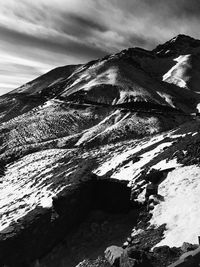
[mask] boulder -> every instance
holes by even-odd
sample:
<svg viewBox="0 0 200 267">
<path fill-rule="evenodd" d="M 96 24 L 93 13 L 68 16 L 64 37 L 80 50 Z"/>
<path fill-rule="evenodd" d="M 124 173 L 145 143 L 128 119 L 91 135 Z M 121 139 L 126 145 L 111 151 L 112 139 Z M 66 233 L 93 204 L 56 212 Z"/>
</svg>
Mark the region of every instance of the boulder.
<svg viewBox="0 0 200 267">
<path fill-rule="evenodd" d="M 37 206 L 23 217 L 14 222 L 0 232 L 0 266 L 9 265 L 10 267 L 30 265 L 30 263 L 41 257 L 51 250 L 54 246 L 60 242 L 63 238 L 73 227 L 77 227 L 89 213 L 91 206 L 92 189 L 93 187 L 92 181 L 84 182 L 67 187 L 61 191 L 53 201 L 53 208 L 44 208 L 40 206 Z"/>
<path fill-rule="evenodd" d="M 146 186 L 146 190 L 145 197 L 146 199 L 150 199 L 148 198 L 152 195 L 157 195 L 158 193 L 158 185 L 151 183 L 150 183 Z"/>
<path fill-rule="evenodd" d="M 181 247 L 181 249 L 184 253 L 190 251 L 194 250 L 198 248 L 198 245 L 185 242 L 184 242 Z"/>
<path fill-rule="evenodd" d="M 155 247 L 153 250 L 154 253 L 157 254 L 162 254 L 160 253 L 167 255 L 165 254 L 170 255 L 171 253 L 171 248 L 168 246 L 161 246 L 159 247 Z"/>
<path fill-rule="evenodd" d="M 142 250 L 139 250 L 134 247 L 130 247 L 126 249 L 125 249 L 120 259 L 120 267 L 150 267 L 152 266 L 146 252 Z"/>
<path fill-rule="evenodd" d="M 6 228 L 0 231 L 0 266 L 8 265 L 11 267 L 29 265 L 37 259 L 41 258 L 64 239 L 65 236 L 73 229 L 77 227 L 87 218 L 88 214 L 95 210 L 93 219 L 91 222 L 91 230 L 90 232 L 94 234 L 102 229 L 108 233 L 108 223 L 106 223 L 106 212 L 119 213 L 124 213 L 129 212 L 132 207 L 132 204 L 130 200 L 130 188 L 127 187 L 127 183 L 121 183 L 112 179 L 98 179 L 89 173 L 85 173 L 85 177 L 90 180 L 79 181 L 80 175 L 74 178 L 77 182 L 63 188 L 52 200 L 52 207 L 46 208 L 39 205 L 22 217 L 15 221 Z M 121 247 L 118 251 L 123 251 Z M 120 258 L 121 254 L 117 257 Z"/>
<path fill-rule="evenodd" d="M 116 246 L 113 245 L 113 246 L 108 247 L 105 251 L 105 257 L 110 264 L 112 266 L 119 267 L 120 258 L 123 253 L 123 248 Z"/>
<path fill-rule="evenodd" d="M 129 258 L 126 254 L 125 255 L 124 253 L 120 259 L 120 267 L 134 267 L 138 266 L 137 260 Z"/>
<path fill-rule="evenodd" d="M 13 223 L 4 230 L 0 232 L 0 266 L 7 265 L 11 267 L 20 266 L 29 266 L 29 262 L 34 259 L 46 252 L 51 248 L 52 244 L 50 240 L 52 240 L 51 215 L 52 213 L 50 209 L 45 209 L 38 206 L 34 210 L 30 211 L 27 215 L 22 218 L 18 219 L 18 221 Z"/>
</svg>

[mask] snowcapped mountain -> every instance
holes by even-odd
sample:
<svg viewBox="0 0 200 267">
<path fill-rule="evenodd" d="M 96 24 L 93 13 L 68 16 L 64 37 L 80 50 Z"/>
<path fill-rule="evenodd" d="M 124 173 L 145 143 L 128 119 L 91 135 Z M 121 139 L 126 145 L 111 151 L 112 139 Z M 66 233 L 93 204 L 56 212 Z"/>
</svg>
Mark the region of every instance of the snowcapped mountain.
<svg viewBox="0 0 200 267">
<path fill-rule="evenodd" d="M 200 120 L 195 114 L 200 108 L 199 71 L 200 41 L 184 35 L 178 36 L 150 51 L 139 48 L 131 48 L 82 65 L 71 65 L 57 68 L 18 88 L 7 94 L 0 97 L 0 161 L 1 165 L 0 228 L 0 265 L 16 266 L 30 265 L 40 257 L 42 266 L 63 266 L 60 259 L 53 263 L 48 260 L 53 256 L 60 258 L 59 251 L 51 252 L 64 238 L 74 226 L 79 224 L 88 216 L 90 210 L 105 209 L 115 210 L 110 194 L 116 195 L 117 208 L 124 203 L 124 211 L 129 204 L 124 198 L 123 188 L 121 195 L 114 186 L 106 183 L 110 181 L 127 182 L 132 194 L 127 196 L 134 204 L 134 209 L 139 209 L 148 220 L 139 218 L 137 223 L 132 224 L 133 231 L 127 245 L 131 248 L 133 240 L 138 240 L 140 248 L 147 246 L 151 249 L 163 245 L 180 247 L 185 242 L 195 243 L 200 230 L 200 216 L 198 206 L 199 201 L 200 153 Z M 151 209 L 146 210 L 145 192 L 148 182 L 146 178 L 150 169 L 156 169 L 161 172 L 169 169 L 165 176 L 165 180 L 158 186 L 161 198 L 152 200 Z M 165 263 L 155 262 L 153 266 L 165 266 L 178 258 L 179 251 L 170 258 L 165 257 Z M 74 266 L 85 258 L 82 253 L 74 260 L 62 258 L 69 266 Z M 11 259 L 7 252 L 8 246 L 13 255 Z M 102 254 L 99 250 L 95 257 Z M 150 228 L 153 234 L 149 237 Z M 30 237 L 32 241 L 26 245 Z M 191 213 L 187 212 L 191 206 Z M 186 213 L 190 217 L 185 219 Z M 105 202 L 102 197 L 105 193 Z M 100 195 L 97 190 L 102 190 Z"/>
</svg>

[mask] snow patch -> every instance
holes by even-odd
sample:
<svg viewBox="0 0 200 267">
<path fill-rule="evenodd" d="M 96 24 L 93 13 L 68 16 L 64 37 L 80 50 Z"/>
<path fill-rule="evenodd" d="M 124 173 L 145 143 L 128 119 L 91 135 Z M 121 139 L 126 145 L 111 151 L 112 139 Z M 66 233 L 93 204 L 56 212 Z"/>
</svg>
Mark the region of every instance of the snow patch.
<svg viewBox="0 0 200 267">
<path fill-rule="evenodd" d="M 162 170 L 169 168 L 174 168 L 179 167 L 182 165 L 178 163 L 177 164 L 177 159 L 174 159 L 169 161 L 166 159 L 161 161 L 152 167 L 155 169 Z"/>
<path fill-rule="evenodd" d="M 167 229 L 164 235 L 164 239 L 158 244 L 155 246 L 161 246 L 165 245 L 172 246 L 181 246 L 183 242 L 196 243 L 198 242 L 198 237 L 200 234 L 200 210 L 199 206 L 200 200 L 200 167 L 193 165 L 191 166 L 181 167 L 169 173 L 166 179 L 159 187 L 159 194 L 163 196 L 165 200 L 156 206 L 152 212 L 153 216 L 151 220 L 151 225 L 159 226 L 163 224 L 167 224 Z"/>
<path fill-rule="evenodd" d="M 196 132 L 191 135 L 194 136 L 198 134 L 198 132 Z"/>
<path fill-rule="evenodd" d="M 189 62 L 191 55 L 181 55 L 173 60 L 177 62 L 177 64 L 170 69 L 167 73 L 163 75 L 163 81 L 170 82 L 168 83 L 173 83 L 180 87 L 185 88 L 187 88 L 187 82 L 189 78 L 185 75 L 186 66 L 189 67 Z"/>
<path fill-rule="evenodd" d="M 135 163 L 130 163 L 130 164 L 125 166 L 118 171 L 120 172 L 115 172 L 112 176 L 113 178 L 121 180 L 129 180 L 132 182 L 133 182 L 132 180 L 140 174 L 143 167 L 158 154 L 166 147 L 171 146 L 172 143 L 170 142 L 166 142 L 168 143 L 163 143 L 157 146 L 156 148 L 141 155 L 141 160 Z"/>
<path fill-rule="evenodd" d="M 172 96 L 169 95 L 163 92 L 156 91 L 156 93 L 166 101 L 171 107 L 175 108 L 175 105 L 173 103 Z"/>
<path fill-rule="evenodd" d="M 49 101 L 46 101 L 42 107 L 45 108 L 53 105 L 54 103 L 55 102 L 51 100 L 47 100 Z"/>
<path fill-rule="evenodd" d="M 81 88 L 87 91 L 89 90 L 94 86 L 99 85 L 103 83 L 105 84 L 109 84 L 114 85 L 116 83 L 117 73 L 117 69 L 113 67 L 99 75 L 94 79 L 93 79 L 87 83 L 88 84 L 84 86 Z"/>
<path fill-rule="evenodd" d="M 52 179 L 54 167 L 55 169 L 59 164 L 54 164 L 56 160 L 62 158 L 66 150 L 56 149 L 39 152 L 26 156 L 13 164 L 8 165 L 6 173 L 4 177 L 2 177 L 2 182 L 0 185 L 0 231 L 4 229 L 9 226 L 12 221 L 16 221 L 20 218 L 24 216 L 30 211 L 39 205 L 46 208 L 46 207 L 50 208 L 52 204 L 52 197 L 64 188 L 62 186 L 53 190 L 52 191 L 51 186 L 53 183 L 57 183 L 57 181 Z"/>
<path fill-rule="evenodd" d="M 117 166 L 129 157 L 133 155 L 141 150 L 146 148 L 164 139 L 163 134 L 162 135 L 158 135 L 148 140 L 148 141 L 144 140 L 137 142 L 139 141 L 135 141 L 135 146 L 131 148 L 128 149 L 122 153 L 121 152 L 118 154 L 112 154 L 112 158 L 109 159 L 104 163 L 97 169 L 94 171 L 99 175 L 103 175 L 107 173 L 109 171 L 113 169 L 117 168 Z M 125 179 L 125 178 L 128 174 L 128 173 L 123 175 L 125 175 L 124 178 L 121 177 L 121 178 L 117 175 L 119 180 L 120 179 Z M 131 170 L 127 170 L 128 172 Z"/>
<path fill-rule="evenodd" d="M 197 109 L 200 114 L 200 103 L 198 103 L 196 109 L 197 107 Z"/>
</svg>

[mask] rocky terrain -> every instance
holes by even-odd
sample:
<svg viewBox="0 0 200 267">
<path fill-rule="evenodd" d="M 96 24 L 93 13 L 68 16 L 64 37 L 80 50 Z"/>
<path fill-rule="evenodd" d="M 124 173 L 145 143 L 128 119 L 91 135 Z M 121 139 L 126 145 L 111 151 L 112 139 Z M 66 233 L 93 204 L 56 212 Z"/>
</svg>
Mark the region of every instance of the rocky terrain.
<svg viewBox="0 0 200 267">
<path fill-rule="evenodd" d="M 186 252 L 198 249 L 198 238 L 200 231 L 200 213 L 199 209 L 200 193 L 200 117 L 198 116 L 200 107 L 200 66 L 199 62 L 200 52 L 200 41 L 184 35 L 178 36 L 150 51 L 139 48 L 131 48 L 82 65 L 73 65 L 57 68 L 20 87 L 9 93 L 0 97 L 0 189 L 0 266 L 29 266 L 106 267 L 112 264 L 122 267 L 129 266 L 144 266 L 163 267 L 175 262 Z M 158 184 L 158 192 L 150 196 L 149 201 L 145 195 L 148 183 Z M 159 170 L 154 174 L 150 176 L 151 170 Z M 110 249 L 111 245 L 118 246 Z"/>
</svg>

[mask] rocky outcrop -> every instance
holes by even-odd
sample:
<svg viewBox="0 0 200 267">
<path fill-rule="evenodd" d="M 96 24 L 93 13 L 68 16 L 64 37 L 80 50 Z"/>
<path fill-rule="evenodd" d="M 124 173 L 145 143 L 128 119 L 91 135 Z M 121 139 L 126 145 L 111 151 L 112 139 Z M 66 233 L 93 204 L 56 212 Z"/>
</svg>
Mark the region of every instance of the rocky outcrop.
<svg viewBox="0 0 200 267">
<path fill-rule="evenodd" d="M 57 196 L 53 198 L 53 208 L 47 208 L 37 207 L 22 218 L 12 224 L 1 232 L 0 233 L 0 266 L 6 264 L 13 267 L 20 266 L 28 266 L 33 261 L 43 256 L 48 252 L 65 237 L 68 232 L 77 227 L 84 219 L 88 215 L 90 211 L 95 209 L 102 210 L 109 212 L 125 212 L 131 209 L 130 194 L 130 190 L 125 183 L 113 180 L 102 180 L 93 175 L 90 175 L 90 179 L 87 181 L 77 183 L 69 186 L 60 192 Z"/>
<path fill-rule="evenodd" d="M 120 259 L 124 251 L 121 247 L 115 246 L 114 245 L 109 247 L 105 250 L 105 257 L 110 264 L 110 265 L 118 267 L 120 266 Z"/>
<path fill-rule="evenodd" d="M 37 207 L 32 211 L 27 214 L 27 215 L 11 225 L 0 233 L 0 265 L 7 264 L 10 266 L 27 266 L 34 260 L 43 256 L 48 252 L 73 228 L 79 225 L 79 224 L 88 213 L 91 207 L 92 200 L 91 199 L 92 195 L 91 194 L 92 186 L 91 182 L 78 184 L 72 186 L 57 196 L 57 198 L 53 200 L 53 208 L 47 209 L 41 207 Z"/>
<path fill-rule="evenodd" d="M 150 259 L 150 254 L 149 254 L 143 250 L 139 250 L 134 247 L 130 247 L 126 249 L 122 249 L 121 247 L 115 246 L 109 246 L 105 251 L 105 257 L 110 264 L 111 266 L 118 267 L 151 267 L 152 265 Z"/>
<path fill-rule="evenodd" d="M 192 251 L 187 252 L 183 254 L 180 258 L 180 259 L 168 266 L 169 267 L 197 267 L 199 266 L 200 258 L 200 249 L 198 246 L 198 248 Z"/>
<path fill-rule="evenodd" d="M 150 259 L 150 258 L 147 253 L 143 250 L 138 250 L 133 247 L 125 250 L 124 251 L 120 259 L 120 267 L 152 267 L 152 265 Z"/>
</svg>

